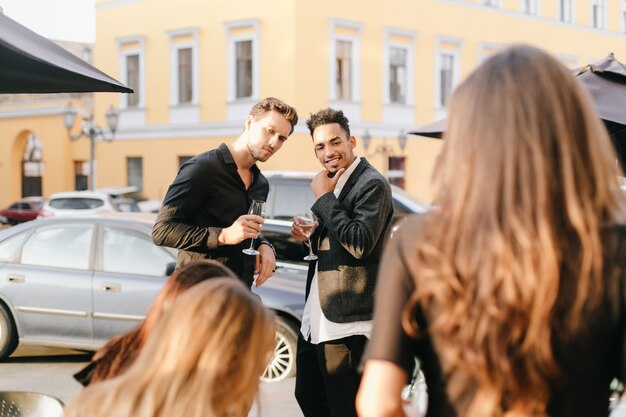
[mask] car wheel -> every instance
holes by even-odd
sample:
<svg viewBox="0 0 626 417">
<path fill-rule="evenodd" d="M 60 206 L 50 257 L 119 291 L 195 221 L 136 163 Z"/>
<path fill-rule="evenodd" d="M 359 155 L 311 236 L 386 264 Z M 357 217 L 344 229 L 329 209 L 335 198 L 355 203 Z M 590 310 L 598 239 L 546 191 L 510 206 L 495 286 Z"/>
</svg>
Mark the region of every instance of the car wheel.
<svg viewBox="0 0 626 417">
<path fill-rule="evenodd" d="M 296 365 L 297 333 L 287 320 L 281 317 L 277 317 L 276 322 L 276 343 L 274 353 L 270 362 L 261 378 L 265 382 L 277 382 L 285 379 L 289 377 L 295 376 Z"/>
<path fill-rule="evenodd" d="M 17 331 L 13 320 L 5 305 L 0 302 L 0 359 L 5 359 L 16 349 L 18 342 Z"/>
</svg>

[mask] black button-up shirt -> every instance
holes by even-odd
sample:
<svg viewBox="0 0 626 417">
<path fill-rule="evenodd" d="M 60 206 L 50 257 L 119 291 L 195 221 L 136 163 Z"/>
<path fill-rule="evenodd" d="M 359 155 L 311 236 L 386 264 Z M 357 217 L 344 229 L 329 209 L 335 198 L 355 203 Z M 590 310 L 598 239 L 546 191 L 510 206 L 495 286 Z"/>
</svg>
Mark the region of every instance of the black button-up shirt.
<svg viewBox="0 0 626 417">
<path fill-rule="evenodd" d="M 252 200 L 266 201 L 269 190 L 269 184 L 256 165 L 252 165 L 253 181 L 248 190 L 238 173 L 236 164 L 226 144 L 221 144 L 218 148 L 201 154 L 189 160 L 182 165 L 174 181 L 169 187 L 152 232 L 152 238 L 156 244 L 180 249 L 178 260 L 178 267 L 193 260 L 205 258 L 215 259 L 227 265 L 248 285 L 252 284 L 255 257 L 241 253 L 243 249 L 251 244 L 249 239 L 237 245 L 218 245 L 218 237 L 222 229 L 231 226 L 238 217 L 247 213 Z M 258 245 L 262 239 L 256 241 Z"/>
</svg>

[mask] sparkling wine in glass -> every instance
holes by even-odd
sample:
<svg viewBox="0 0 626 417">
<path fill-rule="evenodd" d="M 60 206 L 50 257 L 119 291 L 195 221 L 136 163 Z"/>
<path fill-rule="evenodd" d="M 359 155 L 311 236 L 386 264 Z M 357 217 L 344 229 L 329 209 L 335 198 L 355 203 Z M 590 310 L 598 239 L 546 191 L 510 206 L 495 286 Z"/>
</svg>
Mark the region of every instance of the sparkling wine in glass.
<svg viewBox="0 0 626 417">
<path fill-rule="evenodd" d="M 263 217 L 263 211 L 265 202 L 261 200 L 252 200 L 248 213 L 249 214 L 257 215 Z M 258 251 L 254 249 L 254 243 L 255 239 L 251 239 L 250 247 L 242 250 L 243 253 L 249 255 L 259 255 Z"/>
<path fill-rule="evenodd" d="M 301 228 L 303 233 L 308 239 L 309 254 L 302 259 L 309 261 L 318 259 L 318 257 L 312 252 L 312 248 L 311 244 L 310 237 L 313 232 L 315 228 L 315 215 L 309 210 L 300 212 L 296 216 L 296 221 L 297 225 Z"/>
</svg>

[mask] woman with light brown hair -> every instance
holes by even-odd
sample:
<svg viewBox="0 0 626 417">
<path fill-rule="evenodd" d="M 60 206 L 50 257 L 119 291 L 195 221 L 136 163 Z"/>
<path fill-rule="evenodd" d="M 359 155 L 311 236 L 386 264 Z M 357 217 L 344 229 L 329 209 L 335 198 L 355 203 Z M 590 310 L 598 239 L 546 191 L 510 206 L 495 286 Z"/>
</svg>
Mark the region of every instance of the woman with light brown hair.
<svg viewBox="0 0 626 417">
<path fill-rule="evenodd" d="M 127 333 L 113 338 L 93 355 L 92 362 L 73 376 L 84 386 L 117 376 L 125 370 L 134 360 L 143 346 L 158 321 L 163 314 L 173 303 L 178 296 L 196 284 L 215 277 L 229 277 L 236 278 L 235 274 L 227 267 L 221 263 L 211 260 L 203 260 L 190 263 L 176 270 L 168 279 L 155 298 L 144 320 L 133 330 Z"/>
<path fill-rule="evenodd" d="M 436 193 L 432 212 L 403 222 L 389 243 L 379 271 L 373 337 L 357 402 L 361 417 L 403 416 L 400 394 L 414 355 L 420 359 L 428 386 L 428 417 L 607 416 L 610 381 L 615 377 L 624 379 L 626 368 L 626 235 L 625 195 L 619 190 L 619 171 L 609 138 L 588 97 L 568 70 L 548 54 L 530 46 L 515 46 L 487 59 L 455 92 L 451 102 L 441 158 L 434 174 Z"/>
<path fill-rule="evenodd" d="M 66 408 L 65 417 L 170 417 L 174 416 L 195 417 L 247 417 L 258 389 L 259 379 L 272 355 L 275 341 L 275 327 L 273 313 L 264 308 L 260 300 L 239 280 L 228 278 L 216 278 L 195 285 L 179 297 L 158 323 L 137 358 L 127 370 L 119 376 L 85 388 Z"/>
</svg>

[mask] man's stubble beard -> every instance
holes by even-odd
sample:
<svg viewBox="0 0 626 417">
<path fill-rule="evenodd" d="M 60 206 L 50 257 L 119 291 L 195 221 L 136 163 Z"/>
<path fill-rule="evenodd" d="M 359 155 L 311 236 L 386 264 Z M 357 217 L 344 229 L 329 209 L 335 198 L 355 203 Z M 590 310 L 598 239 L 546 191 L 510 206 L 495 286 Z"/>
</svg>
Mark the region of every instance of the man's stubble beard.
<svg viewBox="0 0 626 417">
<path fill-rule="evenodd" d="M 248 141 L 246 144 L 247 149 L 250 155 L 255 161 L 260 162 L 265 162 L 269 159 L 269 155 L 268 157 L 263 159 L 264 158 L 259 157 L 250 145 L 250 142 Z M 249 136 L 248 139 L 249 140 Z"/>
</svg>

